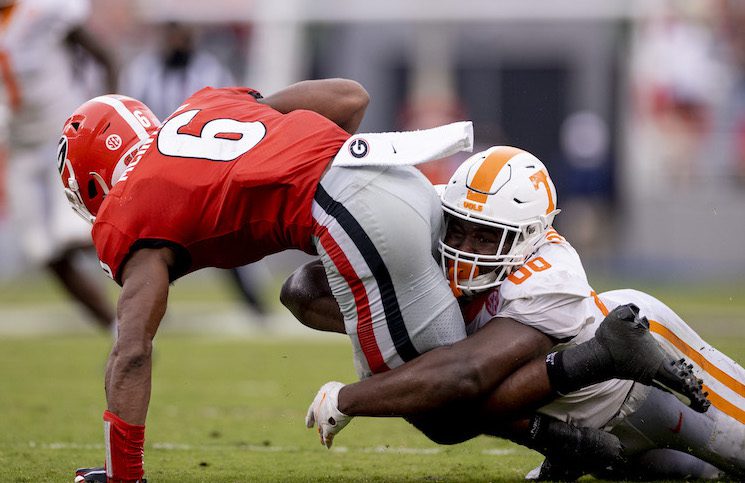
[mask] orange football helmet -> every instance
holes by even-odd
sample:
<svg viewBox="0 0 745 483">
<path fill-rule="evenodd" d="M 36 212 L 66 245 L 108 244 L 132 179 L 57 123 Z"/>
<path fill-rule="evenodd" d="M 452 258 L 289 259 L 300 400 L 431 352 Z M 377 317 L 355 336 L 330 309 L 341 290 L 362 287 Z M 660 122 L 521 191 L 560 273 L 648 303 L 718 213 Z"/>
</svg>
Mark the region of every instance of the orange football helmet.
<svg viewBox="0 0 745 483">
<path fill-rule="evenodd" d="M 543 240 L 558 212 L 556 190 L 544 164 L 529 152 L 509 146 L 496 146 L 471 156 L 456 170 L 447 185 L 439 186 L 439 190 L 447 228 L 451 219 L 456 218 L 466 222 L 498 230 L 501 235 L 496 252 L 487 254 L 461 250 L 445 242 L 445 232 L 440 240 L 441 263 L 444 273 L 456 293 L 469 295 L 490 289 L 501 284 L 511 271 L 520 268 Z"/>
</svg>

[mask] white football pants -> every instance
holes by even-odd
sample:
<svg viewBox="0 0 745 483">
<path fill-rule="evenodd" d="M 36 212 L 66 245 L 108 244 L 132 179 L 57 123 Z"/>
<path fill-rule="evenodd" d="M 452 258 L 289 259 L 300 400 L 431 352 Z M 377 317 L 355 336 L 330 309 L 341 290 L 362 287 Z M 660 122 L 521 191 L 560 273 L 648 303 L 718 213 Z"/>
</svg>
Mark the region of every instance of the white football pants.
<svg viewBox="0 0 745 483">
<path fill-rule="evenodd" d="M 435 347 L 451 344 L 466 337 L 464 322 L 458 305 L 434 256 L 442 222 L 440 202 L 431 184 L 417 169 L 406 167 L 332 167 L 321 180 L 313 202 L 314 242 L 324 266 L 330 286 L 344 316 L 346 331 L 353 343 L 355 365 L 360 379 L 396 367 Z"/>
<path fill-rule="evenodd" d="M 696 376 L 702 380 L 713 406 L 705 413 L 698 413 L 690 409 L 669 393 L 635 384 L 620 411 L 619 422 L 615 423 L 611 432 L 618 435 L 630 454 L 639 454 L 654 448 L 666 448 L 689 454 L 714 466 L 732 476 L 745 478 L 745 370 L 734 361 L 708 344 L 676 314 L 668 307 L 650 295 L 633 290 L 619 290 L 600 294 L 610 310 L 618 304 L 633 302 L 640 307 L 641 314 L 649 319 L 650 330 L 665 351 L 678 360 L 683 357 L 693 365 Z M 646 456 L 661 473 L 653 476 L 659 478 L 680 478 L 678 473 L 668 474 L 664 471 L 675 472 L 682 470 L 702 472 L 689 476 L 701 478 L 717 477 L 707 465 L 700 465 L 674 451 L 653 453 Z"/>
</svg>

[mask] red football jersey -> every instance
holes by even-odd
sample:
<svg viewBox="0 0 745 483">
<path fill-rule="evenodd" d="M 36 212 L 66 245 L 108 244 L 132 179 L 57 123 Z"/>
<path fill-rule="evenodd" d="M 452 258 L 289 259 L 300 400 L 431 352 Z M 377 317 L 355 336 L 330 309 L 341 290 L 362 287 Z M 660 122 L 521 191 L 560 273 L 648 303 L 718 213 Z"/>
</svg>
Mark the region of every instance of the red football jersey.
<svg viewBox="0 0 745 483">
<path fill-rule="evenodd" d="M 188 98 L 183 106 L 169 117 L 153 137 L 145 143 L 103 202 L 93 227 L 94 242 L 103 267 L 120 283 L 122 265 L 133 251 L 145 247 L 171 246 L 177 254 L 178 265 L 171 274 L 172 278 L 206 267 L 230 268 L 256 261 L 270 254 L 293 248 L 314 254 L 311 238 L 311 206 L 318 182 L 328 164 L 350 135 L 331 121 L 314 112 L 299 110 L 285 115 L 255 100 L 248 88 L 204 88 Z"/>
</svg>

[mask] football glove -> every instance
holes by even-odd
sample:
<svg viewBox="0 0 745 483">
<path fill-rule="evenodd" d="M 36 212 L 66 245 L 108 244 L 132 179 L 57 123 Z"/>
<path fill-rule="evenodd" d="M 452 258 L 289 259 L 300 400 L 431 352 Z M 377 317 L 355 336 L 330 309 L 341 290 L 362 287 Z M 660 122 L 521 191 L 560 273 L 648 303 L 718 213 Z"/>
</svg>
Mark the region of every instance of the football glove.
<svg viewBox="0 0 745 483">
<path fill-rule="evenodd" d="M 338 408 L 338 394 L 344 384 L 335 381 L 324 384 L 319 390 L 308 410 L 305 420 L 306 427 L 313 428 L 317 423 L 317 430 L 319 434 L 321 443 L 329 449 L 332 445 L 334 437 L 338 433 L 351 421 L 352 417 L 344 414 Z"/>
</svg>

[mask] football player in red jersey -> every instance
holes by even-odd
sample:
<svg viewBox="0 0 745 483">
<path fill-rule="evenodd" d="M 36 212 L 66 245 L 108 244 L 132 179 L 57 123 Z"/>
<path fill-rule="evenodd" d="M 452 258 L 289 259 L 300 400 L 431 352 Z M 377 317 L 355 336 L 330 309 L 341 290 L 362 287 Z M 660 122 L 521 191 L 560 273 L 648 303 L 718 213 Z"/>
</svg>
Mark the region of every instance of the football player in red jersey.
<svg viewBox="0 0 745 483">
<path fill-rule="evenodd" d="M 395 370 L 347 387 L 335 382 L 324 384 L 309 410 L 307 424 L 318 424 L 323 444 L 330 445 L 336 433 L 347 424 L 350 415 L 403 415 L 434 440 L 443 443 L 455 443 L 481 433 L 508 436 L 550 456 L 536 476 L 543 478 L 574 478 L 586 471 L 604 470 L 606 476 L 628 478 L 644 476 L 668 479 L 689 475 L 703 478 L 745 475 L 745 369 L 706 343 L 669 308 L 649 295 L 631 289 L 596 294 L 589 285 L 578 254 L 550 225 L 557 211 L 555 189 L 542 162 L 525 151 L 509 147 L 495 147 L 471 157 L 457 170 L 440 194 L 448 226 L 441 241 L 442 267 L 461 299 L 470 337 L 448 348 L 437 349 Z M 627 316 L 643 334 L 647 325 L 669 359 L 689 358 L 695 365 L 694 377 L 701 377 L 711 397 L 712 408 L 695 400 L 689 409 L 673 396 L 656 388 L 616 379 L 573 391 L 549 368 L 561 358 L 565 364 L 573 351 L 593 336 L 608 338 L 607 323 Z M 581 442 L 588 437 L 604 442 L 596 432 L 573 431 L 546 416 L 589 428 L 604 428 L 620 438 L 630 462 L 617 461 L 609 474 L 594 447 Z M 644 350 L 623 337 L 614 340 L 616 350 L 626 351 L 638 369 L 645 364 Z M 557 342 L 572 348 L 550 355 L 545 369 L 540 359 L 520 368 L 531 355 L 547 351 Z M 562 397 L 539 408 L 537 394 L 547 395 L 546 376 Z M 292 299 L 292 281 L 284 286 L 284 300 Z M 528 423 L 521 417 L 532 409 L 540 412 Z M 341 318 L 327 311 L 326 324 Z M 318 296 L 324 288 L 314 288 Z"/>
<path fill-rule="evenodd" d="M 343 315 L 346 334 L 350 336 L 360 377 L 387 371 L 435 347 L 451 344 L 466 337 L 459 307 L 433 256 L 442 219 L 438 197 L 426 179 L 411 166 L 365 164 L 376 155 L 364 137 L 349 138 L 359 125 L 368 101 L 367 92 L 354 81 L 336 79 L 300 82 L 264 99 L 249 88 L 203 89 L 193 95 L 161 124 L 143 103 L 123 96 L 101 96 L 85 103 L 67 120 L 58 149 L 58 167 L 72 208 L 93 223 L 93 238 L 103 269 L 123 287 L 118 306 L 118 337 L 110 356 L 106 373 L 107 408 L 105 412 L 106 472 L 80 470 L 83 480 L 140 481 L 144 473 L 142 463 L 146 415 L 150 396 L 152 342 L 166 308 L 169 282 L 203 267 L 231 268 L 292 247 L 319 254 L 332 292 Z M 353 167 L 331 166 L 331 160 L 345 151 L 360 162 Z"/>
<path fill-rule="evenodd" d="M 146 415 L 150 397 L 152 342 L 165 311 L 170 281 L 204 267 L 233 268 L 292 247 L 320 256 L 337 301 L 344 310 L 345 328 L 354 346 L 355 362 L 361 376 L 388 370 L 436 346 L 450 344 L 466 336 L 458 305 L 433 258 L 441 220 L 438 197 L 426 179 L 412 166 L 367 166 L 364 158 L 373 159 L 372 145 L 363 139 L 350 140 L 349 153 L 360 165 L 353 167 L 330 166 L 332 161 L 359 126 L 368 102 L 368 94 L 357 82 L 339 79 L 300 82 L 266 98 L 250 88 L 203 89 L 194 94 L 162 124 L 145 105 L 135 99 L 113 95 L 97 97 L 80 106 L 66 122 L 58 148 L 58 166 L 68 200 L 75 211 L 93 224 L 93 238 L 103 270 L 123 287 L 118 304 L 118 336 L 107 364 L 105 425 L 106 469 L 80 469 L 79 481 L 140 481 L 144 473 L 142 462 Z"/>
</svg>

